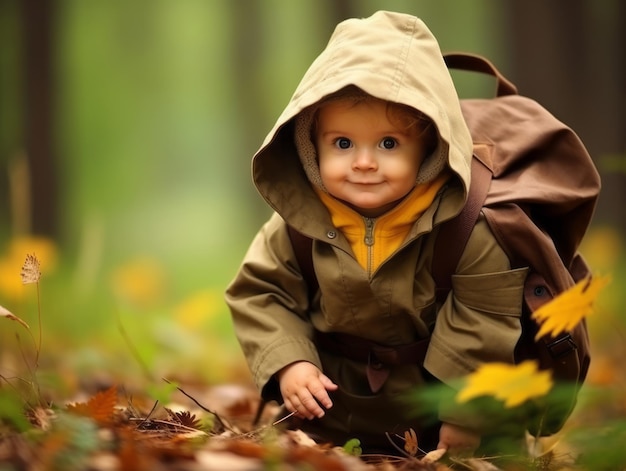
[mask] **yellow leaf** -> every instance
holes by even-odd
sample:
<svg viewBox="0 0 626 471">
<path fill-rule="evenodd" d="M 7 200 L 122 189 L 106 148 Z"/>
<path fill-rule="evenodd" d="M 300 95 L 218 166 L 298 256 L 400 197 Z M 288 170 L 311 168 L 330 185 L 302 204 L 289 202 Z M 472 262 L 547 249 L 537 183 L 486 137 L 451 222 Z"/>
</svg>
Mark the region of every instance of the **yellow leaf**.
<svg viewBox="0 0 626 471">
<path fill-rule="evenodd" d="M 468 375 L 465 387 L 459 391 L 456 397 L 457 402 L 466 402 L 474 398 L 482 396 L 491 396 L 504 402 L 505 407 L 515 407 L 534 397 L 541 397 L 548 393 L 552 387 L 553 383 L 550 372 L 538 370 L 537 362 L 529 360 L 516 365 L 496 362 L 484 364 L 472 374 Z"/>
<path fill-rule="evenodd" d="M 584 318 L 591 314 L 593 310 L 593 304 L 597 298 L 601 289 L 608 284 L 610 280 L 609 276 L 602 277 L 592 277 L 582 280 L 572 287 L 539 308 L 532 314 L 532 318 L 540 324 L 540 328 L 534 340 L 536 340 L 548 334 L 554 337 L 565 331 L 570 331 Z"/>
</svg>

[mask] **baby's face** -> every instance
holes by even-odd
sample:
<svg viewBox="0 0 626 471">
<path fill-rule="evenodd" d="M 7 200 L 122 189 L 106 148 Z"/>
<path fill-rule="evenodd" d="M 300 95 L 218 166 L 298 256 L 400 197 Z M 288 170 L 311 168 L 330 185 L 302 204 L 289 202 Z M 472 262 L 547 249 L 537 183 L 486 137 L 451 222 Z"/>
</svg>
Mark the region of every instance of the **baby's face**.
<svg viewBox="0 0 626 471">
<path fill-rule="evenodd" d="M 319 111 L 315 138 L 319 161 L 321 179 L 329 194 L 342 201 L 364 216 L 369 217 L 377 217 L 391 209 L 414 188 L 419 168 L 425 156 L 425 144 L 422 137 L 422 130 L 415 125 L 407 129 L 401 129 L 388 120 L 387 104 L 383 101 L 371 100 L 355 103 L 342 100 L 335 100 L 324 105 Z"/>
</svg>

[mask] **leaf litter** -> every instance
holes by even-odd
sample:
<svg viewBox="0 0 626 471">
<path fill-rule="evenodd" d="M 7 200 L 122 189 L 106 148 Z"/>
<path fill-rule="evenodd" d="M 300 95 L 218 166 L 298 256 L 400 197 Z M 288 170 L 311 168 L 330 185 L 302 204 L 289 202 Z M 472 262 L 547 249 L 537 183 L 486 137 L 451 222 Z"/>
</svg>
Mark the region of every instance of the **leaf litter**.
<svg viewBox="0 0 626 471">
<path fill-rule="evenodd" d="M 480 471 L 536 469 L 547 471 L 561 469 L 554 467 L 517 467 L 498 468 L 493 460 L 475 458 L 459 459 L 448 458 L 442 449 L 425 453 L 418 448 L 418 437 L 413 429 L 405 432 L 405 456 L 371 455 L 359 456 L 354 450 L 360 451 L 358 440 L 352 440 L 350 447 L 339 447 L 316 443 L 301 430 L 287 430 L 274 426 L 272 420 L 279 407 L 271 404 L 257 427 L 252 425 L 259 401 L 252 390 L 242 386 L 216 386 L 228 389 L 232 395 L 226 402 L 223 394 L 202 393 L 207 397 L 222 398 L 224 403 L 211 405 L 225 415 L 219 415 L 182 390 L 184 404 L 173 403 L 163 406 L 146 396 L 132 396 L 117 386 L 111 386 L 80 402 L 69 403 L 62 407 L 35 408 L 26 413 L 32 429 L 24 433 L 13 432 L 7 427 L 0 428 L 0 463 L 11 463 L 14 469 L 80 471 L 152 471 L 167 470 L 190 471 L 257 470 L 386 471 L 446 471 L 458 469 Z"/>
<path fill-rule="evenodd" d="M 286 430 L 273 420 L 279 410 L 259 406 L 260 400 L 256 392 L 240 385 L 223 385 L 210 387 L 202 393 L 211 400 L 212 408 L 208 408 L 175 384 L 165 379 L 166 387 L 148 387 L 146 393 L 122 394 L 115 384 L 87 398 L 61 407 L 46 403 L 42 398 L 37 378 L 37 368 L 41 345 L 41 308 L 39 299 L 40 263 L 35 254 L 27 256 L 21 272 L 22 284 L 37 284 L 39 343 L 32 338 L 36 346 L 36 360 L 30 369 L 31 381 L 19 380 L 30 385 L 38 397 L 37 406 L 20 397 L 10 378 L 0 375 L 0 469 L 20 469 L 36 471 L 161 471 L 262 470 L 379 471 L 442 471 L 462 469 L 472 471 L 559 471 L 574 470 L 569 459 L 560 461 L 553 449 L 523 457 L 450 457 L 442 450 L 425 451 L 419 448 L 419 438 L 413 428 L 396 437 L 404 439 L 404 450 L 397 446 L 384 430 L 399 455 L 363 455 L 358 438 L 351 439 L 342 447 L 316 443 L 301 430 Z M 537 372 L 507 365 L 505 374 L 495 374 L 489 369 L 503 365 L 487 365 L 486 369 L 477 372 L 460 394 L 464 400 L 474 396 L 504 394 L 500 399 L 516 403 L 538 395 L 551 386 L 549 379 L 537 376 Z M 601 278 L 577 287 L 558 301 L 585 307 L 579 317 L 587 317 L 599 290 L 609 281 Z M 556 303 L 543 311 L 543 327 L 553 332 L 570 326 L 563 326 L 562 317 L 554 314 L 561 306 Z M 19 323 L 32 335 L 28 324 L 0 305 L 0 316 Z M 517 386 L 503 394 L 501 381 L 486 381 L 482 376 L 504 378 Z M 160 404 L 176 391 L 182 394 L 187 404 Z"/>
</svg>

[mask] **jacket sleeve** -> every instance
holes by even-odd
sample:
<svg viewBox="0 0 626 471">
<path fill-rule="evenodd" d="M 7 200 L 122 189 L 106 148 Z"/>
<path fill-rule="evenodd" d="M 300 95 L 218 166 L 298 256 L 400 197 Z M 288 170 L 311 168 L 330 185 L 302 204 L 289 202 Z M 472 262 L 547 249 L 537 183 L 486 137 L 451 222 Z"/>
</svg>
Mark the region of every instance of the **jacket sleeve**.
<svg viewBox="0 0 626 471">
<path fill-rule="evenodd" d="M 308 296 L 305 284 L 292 248 L 285 222 L 275 213 L 254 238 L 238 272 L 226 290 L 226 302 L 230 309 L 236 335 L 241 346 L 256 384 L 265 400 L 281 400 L 277 380 L 273 377 L 277 371 L 291 363 L 302 360 L 308 361 L 321 368 L 319 356 L 311 339 L 312 329 L 308 316 Z"/>
<path fill-rule="evenodd" d="M 521 334 L 521 318 L 524 283 L 528 268 L 511 270 L 508 258 L 497 242 L 485 220 L 481 217 L 474 228 L 456 271 L 452 278 L 452 289 L 438 313 L 424 365 L 429 372 L 444 383 L 454 386 L 456 380 L 472 372 L 483 363 L 490 362 L 514 363 L 514 351 Z M 440 410 L 441 420 L 463 425 L 463 421 L 448 417 Z"/>
</svg>

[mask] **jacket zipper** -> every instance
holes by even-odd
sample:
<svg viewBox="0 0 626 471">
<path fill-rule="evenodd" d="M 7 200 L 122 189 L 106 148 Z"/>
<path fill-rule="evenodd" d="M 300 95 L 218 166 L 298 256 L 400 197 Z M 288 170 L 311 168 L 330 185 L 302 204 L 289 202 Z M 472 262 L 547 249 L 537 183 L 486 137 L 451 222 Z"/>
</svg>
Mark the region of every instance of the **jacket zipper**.
<svg viewBox="0 0 626 471">
<path fill-rule="evenodd" d="M 372 272 L 373 244 L 374 246 L 374 231 L 375 219 L 365 217 L 364 219 L 366 232 L 365 230 L 364 244 L 365 244 L 367 248 L 367 270 L 368 276 L 371 276 Z"/>
</svg>

